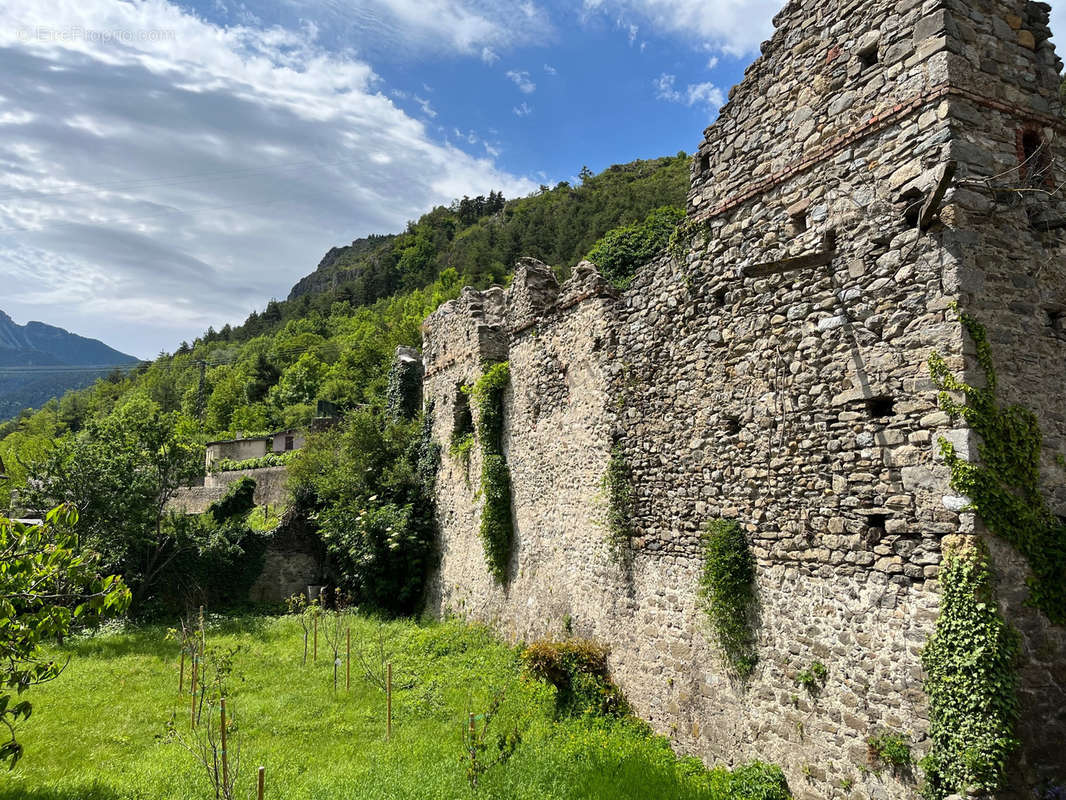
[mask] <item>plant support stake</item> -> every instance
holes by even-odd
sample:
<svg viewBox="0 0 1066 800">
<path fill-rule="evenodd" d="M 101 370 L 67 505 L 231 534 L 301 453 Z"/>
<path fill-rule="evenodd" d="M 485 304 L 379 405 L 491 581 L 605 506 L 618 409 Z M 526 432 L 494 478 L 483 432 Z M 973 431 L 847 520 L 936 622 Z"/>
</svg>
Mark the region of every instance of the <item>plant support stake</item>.
<svg viewBox="0 0 1066 800">
<path fill-rule="evenodd" d="M 227 742 L 226 727 L 226 703 L 225 698 L 220 698 L 220 733 L 223 783 L 224 791 L 228 794 L 229 779 L 228 768 Z"/>
<path fill-rule="evenodd" d="M 351 647 L 351 642 L 350 627 L 346 631 L 346 691 L 350 691 L 350 669 Z"/>
<path fill-rule="evenodd" d="M 391 740 L 392 724 L 392 665 L 390 661 L 387 666 L 386 690 L 387 700 L 387 724 L 386 735 L 387 741 Z"/>
<path fill-rule="evenodd" d="M 261 766 L 258 769 L 258 777 L 257 800 L 263 800 L 264 796 L 265 776 L 265 767 Z"/>
</svg>

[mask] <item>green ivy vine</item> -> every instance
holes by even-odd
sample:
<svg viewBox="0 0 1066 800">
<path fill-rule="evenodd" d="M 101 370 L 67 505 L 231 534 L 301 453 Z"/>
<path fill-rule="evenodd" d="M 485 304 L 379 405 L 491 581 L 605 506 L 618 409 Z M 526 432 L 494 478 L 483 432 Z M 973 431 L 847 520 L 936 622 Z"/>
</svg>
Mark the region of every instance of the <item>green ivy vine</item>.
<svg viewBox="0 0 1066 800">
<path fill-rule="evenodd" d="M 972 462 L 960 458 L 951 443 L 941 437 L 939 447 L 951 472 L 951 486 L 970 499 L 971 505 L 992 532 L 1009 543 L 1027 560 L 1032 574 L 1027 581 L 1030 591 L 1029 602 L 1044 612 L 1053 623 L 1066 624 L 1066 528 L 1052 513 L 1040 489 L 1039 473 L 1042 437 L 1037 417 L 1029 408 L 1019 405 L 1002 406 L 996 397 L 997 377 L 985 328 L 970 315 L 960 312 L 961 322 L 975 344 L 978 363 L 985 376 L 985 387 L 971 386 L 954 375 L 940 355 L 935 353 L 929 359 L 930 374 L 937 388 L 940 407 L 954 419 L 962 418 L 979 437 L 979 460 Z M 960 393 L 964 398 L 963 403 L 955 399 Z"/>
<path fill-rule="evenodd" d="M 505 583 L 514 533 L 512 510 L 512 492 L 510 471 L 503 455 L 502 445 L 503 423 L 503 396 L 510 379 L 509 362 L 501 362 L 490 366 L 470 390 L 477 407 L 477 431 L 482 457 L 481 490 L 484 500 L 479 533 L 482 540 L 489 572 L 498 583 Z"/>
<path fill-rule="evenodd" d="M 626 459 L 622 443 L 618 442 L 613 446 L 603 480 L 603 485 L 608 501 L 606 522 L 607 532 L 607 542 L 612 556 L 624 563 L 631 557 L 631 542 L 634 535 L 634 529 L 631 521 L 633 510 L 632 475 Z"/>
<path fill-rule="evenodd" d="M 1016 667 L 1019 650 L 1018 635 L 1000 615 L 996 601 L 995 582 L 986 547 L 975 536 L 945 538 L 943 561 L 940 574 L 941 606 L 934 633 L 921 654 L 925 672 L 924 689 L 929 698 L 931 751 L 920 762 L 926 778 L 921 792 L 927 800 L 941 800 L 949 794 L 990 793 L 999 787 L 1008 758 L 1019 744 L 1013 730 L 1018 708 Z"/>
<path fill-rule="evenodd" d="M 717 519 L 708 522 L 701 540 L 703 555 L 703 566 L 700 580 L 699 595 L 713 634 L 731 669 L 741 678 L 749 676 L 753 671 L 757 662 L 755 626 L 757 606 L 755 583 L 755 560 L 743 531 L 735 520 Z"/>
</svg>

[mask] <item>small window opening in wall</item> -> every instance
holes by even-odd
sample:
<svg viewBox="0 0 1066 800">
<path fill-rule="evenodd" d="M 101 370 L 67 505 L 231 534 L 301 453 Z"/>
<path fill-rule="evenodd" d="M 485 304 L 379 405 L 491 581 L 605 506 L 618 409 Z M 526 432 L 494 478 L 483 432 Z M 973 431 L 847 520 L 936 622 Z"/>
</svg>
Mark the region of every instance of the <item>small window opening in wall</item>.
<svg viewBox="0 0 1066 800">
<path fill-rule="evenodd" d="M 867 398 L 865 402 L 868 416 L 873 419 L 884 419 L 894 414 L 894 401 L 891 397 L 882 395 L 882 396 Z"/>
<path fill-rule="evenodd" d="M 284 441 L 284 451 L 290 451 L 294 449 L 294 436 L 290 435 L 286 435 Z"/>
<path fill-rule="evenodd" d="M 709 153 L 699 153 L 699 171 L 702 173 L 708 171 L 710 167 L 711 158 Z"/>
<path fill-rule="evenodd" d="M 867 521 L 867 528 L 865 538 L 872 543 L 878 543 L 886 534 L 886 527 L 889 515 L 881 513 L 869 513 L 865 514 Z"/>
<path fill-rule="evenodd" d="M 808 230 L 808 215 L 806 210 L 791 214 L 790 223 L 792 231 L 795 234 L 803 233 Z"/>
<path fill-rule="evenodd" d="M 877 46 L 875 45 L 857 53 L 860 70 L 860 74 L 865 72 L 877 65 L 878 59 Z"/>
<path fill-rule="evenodd" d="M 1047 320 L 1047 326 L 1058 336 L 1066 335 L 1066 310 L 1059 308 L 1045 309 Z"/>
<path fill-rule="evenodd" d="M 714 302 L 717 307 L 722 307 L 726 304 L 727 296 L 727 291 L 724 287 L 715 292 L 713 296 Z"/>
<path fill-rule="evenodd" d="M 741 422 L 739 416 L 731 415 L 726 415 L 724 418 L 724 428 L 727 435 L 733 436 L 739 434 L 741 430 Z"/>
<path fill-rule="evenodd" d="M 453 440 L 458 440 L 474 432 L 474 428 L 468 393 L 462 391 L 461 385 L 456 387 L 453 422 Z"/>
<path fill-rule="evenodd" d="M 1046 185 L 1050 180 L 1051 160 L 1045 140 L 1038 130 L 1029 129 L 1021 131 L 1018 152 L 1021 174 L 1025 185 L 1031 187 Z"/>
</svg>

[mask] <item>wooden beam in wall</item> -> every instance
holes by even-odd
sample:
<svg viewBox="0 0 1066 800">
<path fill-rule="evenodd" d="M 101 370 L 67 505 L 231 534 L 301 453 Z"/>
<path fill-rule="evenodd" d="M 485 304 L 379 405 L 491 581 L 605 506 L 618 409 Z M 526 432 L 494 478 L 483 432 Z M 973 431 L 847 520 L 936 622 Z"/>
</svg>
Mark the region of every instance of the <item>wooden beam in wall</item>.
<svg viewBox="0 0 1066 800">
<path fill-rule="evenodd" d="M 921 208 L 918 219 L 919 228 L 924 231 L 928 229 L 933 222 L 939 210 L 940 205 L 955 175 L 957 168 L 957 161 L 949 160 L 940 166 L 935 184 L 930 194 Z"/>
<path fill-rule="evenodd" d="M 747 277 L 757 278 L 799 270 L 815 268 L 830 264 L 835 255 L 834 249 L 820 252 L 752 265 L 742 268 L 742 276 Z"/>
</svg>

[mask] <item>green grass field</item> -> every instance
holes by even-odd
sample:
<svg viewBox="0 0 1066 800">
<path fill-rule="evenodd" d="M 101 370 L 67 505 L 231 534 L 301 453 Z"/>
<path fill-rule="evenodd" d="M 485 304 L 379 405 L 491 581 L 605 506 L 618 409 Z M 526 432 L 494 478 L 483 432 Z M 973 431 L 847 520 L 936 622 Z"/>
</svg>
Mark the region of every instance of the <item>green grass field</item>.
<svg viewBox="0 0 1066 800">
<path fill-rule="evenodd" d="M 226 704 L 237 716 L 230 751 L 241 745 L 237 797 L 255 798 L 256 767 L 265 766 L 267 799 L 308 800 L 395 798 L 712 798 L 726 800 L 776 800 L 784 796 L 764 767 L 705 770 L 696 759 L 678 759 L 665 741 L 637 721 L 594 718 L 554 719 L 554 688 L 523 677 L 517 654 L 484 629 L 451 622 L 438 624 L 386 623 L 352 615 L 344 623 L 351 626 L 353 646 L 377 662 L 382 640 L 394 666 L 393 738 L 385 741 L 385 693 L 365 677 L 353 658 L 351 692 L 344 691 L 344 664 L 340 667 L 340 690 L 334 695 L 332 654 L 320 629 L 318 661 L 301 666 L 303 633 L 296 618 L 247 617 L 209 620 L 207 631 L 208 648 L 237 648 Z M 55 653 L 71 662 L 58 681 L 33 689 L 34 715 L 18 732 L 26 754 L 13 772 L 0 773 L 0 800 L 114 800 L 163 798 L 207 800 L 216 796 L 205 773 L 178 743 L 166 740 L 166 725 L 172 714 L 177 732 L 190 736 L 189 695 L 178 695 L 178 646 L 161 627 L 140 627 L 74 639 Z M 482 715 L 500 690 L 504 700 L 490 728 L 489 740 L 517 726 L 523 738 L 511 758 L 485 772 L 476 791 L 470 787 L 462 737 L 468 711 Z"/>
</svg>

